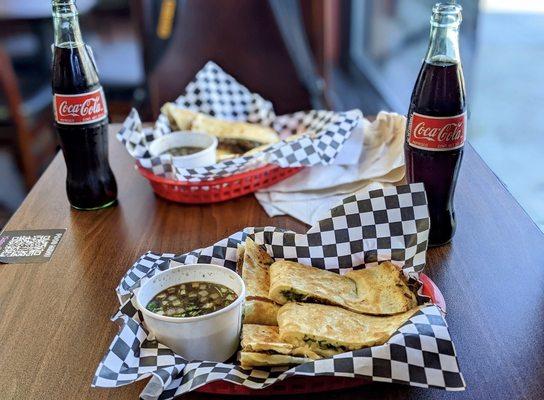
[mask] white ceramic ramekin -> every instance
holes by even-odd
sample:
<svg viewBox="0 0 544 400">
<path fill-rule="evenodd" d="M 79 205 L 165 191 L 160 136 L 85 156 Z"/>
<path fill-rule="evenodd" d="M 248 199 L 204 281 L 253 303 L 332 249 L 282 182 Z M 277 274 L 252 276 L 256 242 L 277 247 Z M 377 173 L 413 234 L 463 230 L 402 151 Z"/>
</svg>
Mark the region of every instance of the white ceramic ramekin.
<svg viewBox="0 0 544 400">
<path fill-rule="evenodd" d="M 197 360 L 222 362 L 231 357 L 238 348 L 240 334 L 243 305 L 245 298 L 245 285 L 240 276 L 228 268 L 210 264 L 192 264 L 173 267 L 154 276 L 142 285 L 136 295 L 136 302 L 144 317 L 144 323 L 149 331 L 154 334 L 158 341 L 169 347 L 177 354 L 189 361 Z M 162 316 L 149 311 L 145 307 L 155 295 L 169 287 L 182 283 L 195 281 L 203 281 L 217 283 L 227 286 L 237 294 L 238 298 L 228 306 L 212 313 L 200 316 L 181 318 Z"/>
<path fill-rule="evenodd" d="M 185 131 L 176 131 L 158 138 L 151 142 L 149 149 L 152 156 L 157 156 L 172 148 L 189 146 L 192 147 L 199 147 L 204 149 L 195 153 L 183 156 L 173 156 L 173 162 L 176 167 L 181 168 L 193 168 L 215 164 L 216 160 L 216 149 L 218 144 L 218 140 L 215 136 L 204 133 Z"/>
</svg>

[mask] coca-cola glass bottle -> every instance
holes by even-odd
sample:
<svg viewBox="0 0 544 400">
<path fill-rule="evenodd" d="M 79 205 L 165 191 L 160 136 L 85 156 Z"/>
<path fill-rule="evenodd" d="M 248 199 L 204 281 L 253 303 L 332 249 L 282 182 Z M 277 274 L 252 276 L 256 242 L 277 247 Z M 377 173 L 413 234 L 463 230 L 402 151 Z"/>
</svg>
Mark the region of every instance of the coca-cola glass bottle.
<svg viewBox="0 0 544 400">
<path fill-rule="evenodd" d="M 117 196 L 116 182 L 108 161 L 108 112 L 103 90 L 99 82 L 96 66 L 89 47 L 84 44 L 79 27 L 78 14 L 73 0 L 53 0 L 54 39 L 53 72 L 52 86 L 54 99 L 53 104 L 56 130 L 59 136 L 67 169 L 66 190 L 70 204 L 76 209 L 89 210 L 104 208 L 115 203 Z"/>
<path fill-rule="evenodd" d="M 426 190 L 431 223 L 430 227 L 429 246 L 436 246 L 448 243 L 455 233 L 456 225 L 453 202 L 455 189 L 461 163 L 465 138 L 466 110 L 464 81 L 459 51 L 458 34 L 461 18 L 461 6 L 454 4 L 439 4 L 434 5 L 431 20 L 430 44 L 414 88 L 407 117 L 408 121 L 406 132 L 405 154 L 408 183 L 423 182 Z"/>
</svg>

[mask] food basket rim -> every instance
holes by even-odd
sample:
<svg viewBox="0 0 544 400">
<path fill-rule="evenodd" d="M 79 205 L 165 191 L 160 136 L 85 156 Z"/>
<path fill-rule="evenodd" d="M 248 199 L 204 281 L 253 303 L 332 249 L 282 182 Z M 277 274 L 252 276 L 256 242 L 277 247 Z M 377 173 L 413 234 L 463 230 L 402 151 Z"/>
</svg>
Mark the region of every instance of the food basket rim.
<svg viewBox="0 0 544 400">
<path fill-rule="evenodd" d="M 225 177 L 198 181 L 179 181 L 155 175 L 149 169 L 145 168 L 137 161 L 136 167 L 141 175 L 150 181 L 158 183 L 176 186 L 194 186 L 229 183 L 248 177 L 282 168 L 274 164 L 269 164 L 236 174 Z M 288 167 L 284 169 L 294 170 L 295 169 L 299 170 L 305 167 Z"/>
</svg>

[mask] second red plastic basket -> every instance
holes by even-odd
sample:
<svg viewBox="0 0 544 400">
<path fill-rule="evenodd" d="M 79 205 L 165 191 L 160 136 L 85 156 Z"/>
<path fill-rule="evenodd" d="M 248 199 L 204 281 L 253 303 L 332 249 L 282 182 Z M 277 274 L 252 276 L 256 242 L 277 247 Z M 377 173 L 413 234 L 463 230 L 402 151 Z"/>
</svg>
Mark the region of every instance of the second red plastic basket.
<svg viewBox="0 0 544 400">
<path fill-rule="evenodd" d="M 259 189 L 268 187 L 300 171 L 303 167 L 293 168 L 281 168 L 275 165 L 270 164 L 253 170 L 223 178 L 197 182 L 177 181 L 154 175 L 152 172 L 139 165 L 137 167 L 139 171 L 150 183 L 155 193 L 159 196 L 175 202 L 196 204 L 199 203 L 212 203 L 224 201 L 248 194 L 254 192 Z"/>
</svg>

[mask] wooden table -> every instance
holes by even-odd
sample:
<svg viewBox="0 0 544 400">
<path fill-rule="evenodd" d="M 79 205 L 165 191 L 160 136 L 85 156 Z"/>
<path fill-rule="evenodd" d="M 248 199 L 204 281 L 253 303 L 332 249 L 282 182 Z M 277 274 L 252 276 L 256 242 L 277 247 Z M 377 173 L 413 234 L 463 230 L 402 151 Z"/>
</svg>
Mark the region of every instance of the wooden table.
<svg viewBox="0 0 544 400">
<path fill-rule="evenodd" d="M 118 306 L 114 289 L 127 268 L 141 255 L 149 250 L 179 253 L 210 244 L 245 226 L 261 226 L 267 224 L 302 231 L 306 226 L 288 217 L 268 218 L 251 195 L 226 203 L 202 206 L 173 204 L 155 197 L 147 182 L 134 170 L 133 163 L 121 145 L 113 138 L 110 145 L 112 166 L 117 176 L 120 203 L 117 207 L 95 212 L 77 212 L 68 206 L 64 186 L 65 169 L 62 155 L 57 156 L 5 228 L 8 229 L 68 228 L 51 261 L 45 264 L 0 265 L 0 399 L 137 399 L 145 381 L 116 389 L 93 389 L 90 384 L 96 367 L 118 328 L 108 320 Z M 543 399 L 544 393 L 544 236 L 471 147 L 467 147 L 456 197 L 458 230 L 452 244 L 429 250 L 427 272 L 442 290 L 448 306 L 448 320 L 468 387 L 467 391 L 454 393 L 386 384 L 371 384 L 352 390 L 309 396 L 307 398 L 337 399 Z M 190 394 L 185 398 L 211 398 L 203 395 Z"/>
</svg>

